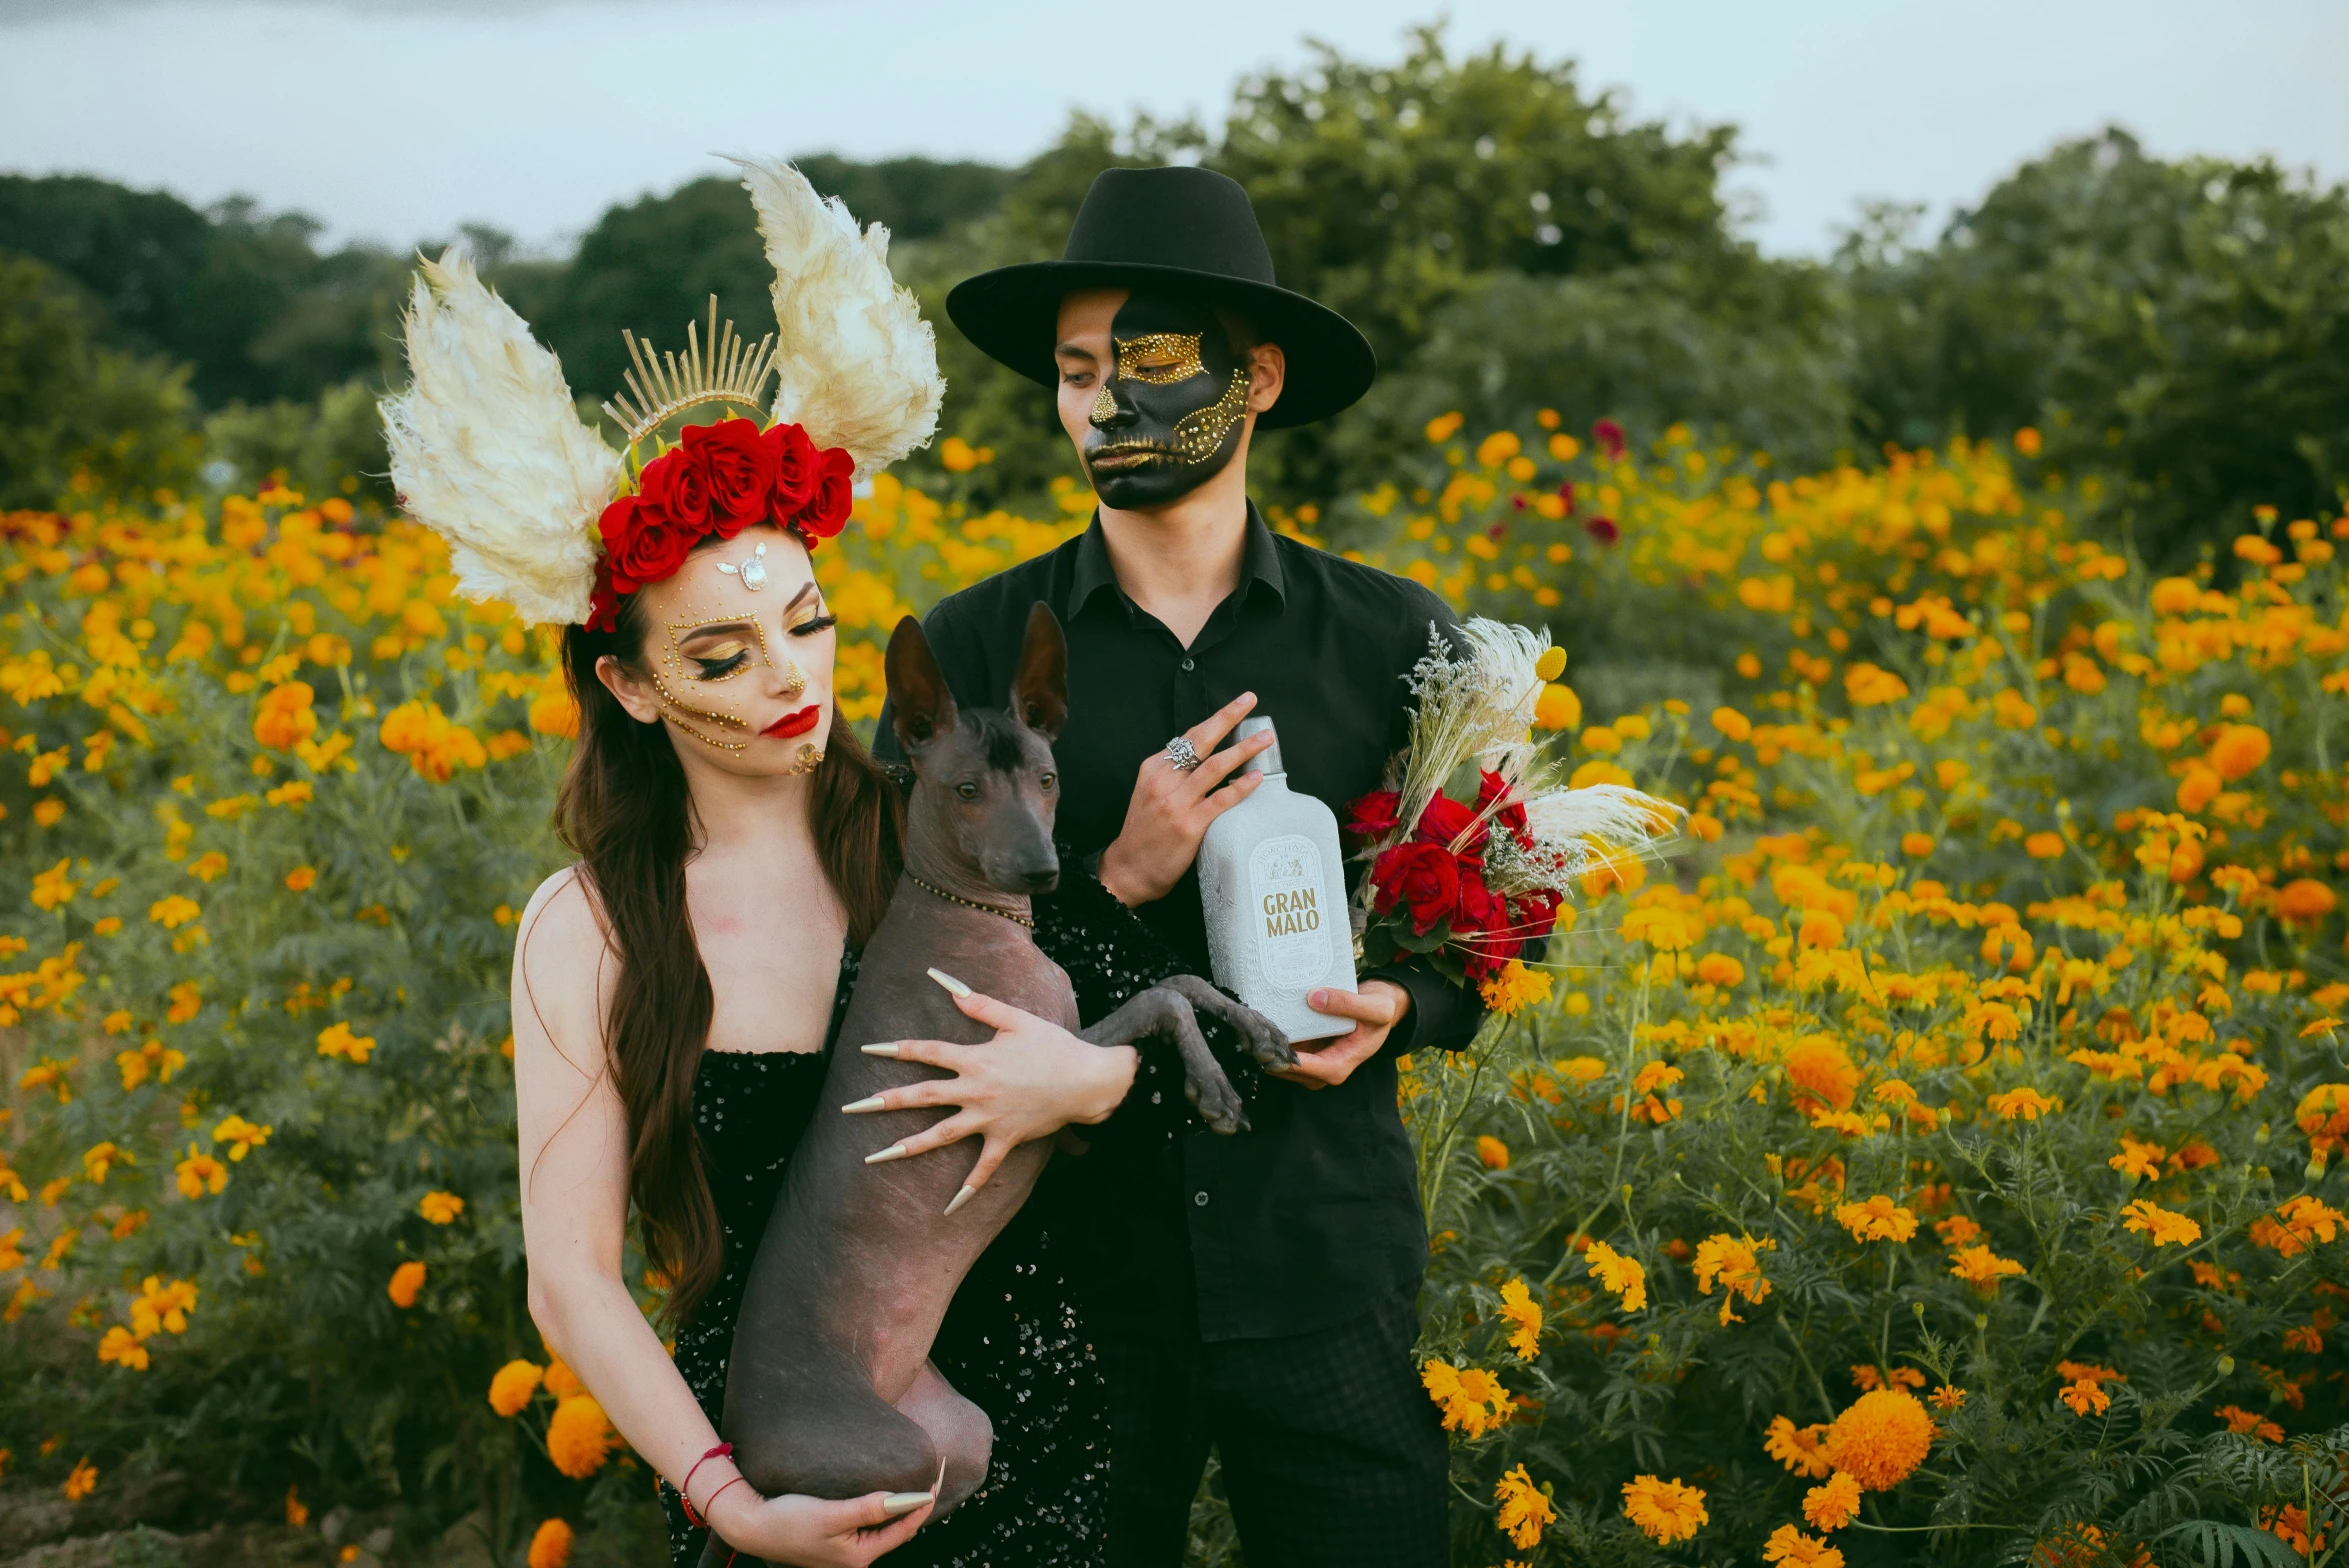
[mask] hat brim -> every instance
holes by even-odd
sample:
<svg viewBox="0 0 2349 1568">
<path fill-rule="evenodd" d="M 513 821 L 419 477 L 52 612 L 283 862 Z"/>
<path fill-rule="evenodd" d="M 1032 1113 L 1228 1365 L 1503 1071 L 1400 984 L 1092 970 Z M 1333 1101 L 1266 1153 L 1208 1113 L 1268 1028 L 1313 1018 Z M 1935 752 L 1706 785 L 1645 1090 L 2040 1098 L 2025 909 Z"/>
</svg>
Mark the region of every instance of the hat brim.
<svg viewBox="0 0 2349 1568">
<path fill-rule="evenodd" d="M 1180 267 L 1124 262 L 1046 261 L 1002 267 L 962 281 L 947 296 L 947 313 L 957 328 L 983 352 L 1029 379 L 1049 387 L 1059 380 L 1053 352 L 1061 300 L 1075 290 L 1148 284 L 1177 285 L 1248 317 L 1261 341 L 1281 346 L 1287 364 L 1281 397 L 1257 418 L 1258 428 L 1277 429 L 1307 424 L 1332 416 L 1358 401 L 1376 379 L 1376 356 L 1364 335 L 1340 314 L 1304 296 L 1282 288 Z"/>
</svg>

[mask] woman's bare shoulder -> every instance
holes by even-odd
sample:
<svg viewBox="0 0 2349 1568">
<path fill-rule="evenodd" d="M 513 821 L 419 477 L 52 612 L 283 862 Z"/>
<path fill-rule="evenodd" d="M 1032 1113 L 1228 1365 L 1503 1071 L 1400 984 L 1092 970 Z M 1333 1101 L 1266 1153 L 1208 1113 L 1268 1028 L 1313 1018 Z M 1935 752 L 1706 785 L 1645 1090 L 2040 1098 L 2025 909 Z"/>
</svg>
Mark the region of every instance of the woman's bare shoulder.
<svg viewBox="0 0 2349 1568">
<path fill-rule="evenodd" d="M 518 923 L 517 966 L 536 976 L 594 970 L 610 945 L 600 906 L 581 867 L 574 864 L 547 877 L 533 894 Z"/>
</svg>

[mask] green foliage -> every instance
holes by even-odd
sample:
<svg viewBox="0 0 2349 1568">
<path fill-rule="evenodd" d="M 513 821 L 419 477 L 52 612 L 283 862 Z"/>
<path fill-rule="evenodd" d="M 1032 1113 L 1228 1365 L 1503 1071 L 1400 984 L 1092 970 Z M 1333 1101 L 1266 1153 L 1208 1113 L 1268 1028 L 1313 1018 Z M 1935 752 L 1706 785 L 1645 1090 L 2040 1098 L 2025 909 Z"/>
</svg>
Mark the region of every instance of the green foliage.
<svg viewBox="0 0 2349 1568">
<path fill-rule="evenodd" d="M 2158 566 L 2191 561 L 2197 545 L 2248 530 L 2253 503 L 2275 504 L 2291 516 L 2320 515 L 2349 482 L 2349 188 L 2321 188 L 2268 162 L 2158 161 L 2118 129 L 2063 145 L 2008 177 L 1928 249 L 1910 245 L 1914 213 L 1880 208 L 1842 252 L 1859 352 L 1854 389 L 1868 437 L 1908 445 L 1956 432 L 1988 437 L 2031 423 L 2044 429 L 2050 458 L 2076 470 L 2113 469 L 2122 476 L 2114 518 Z"/>
<path fill-rule="evenodd" d="M 183 484 L 193 475 L 197 442 L 191 430 L 185 371 L 104 344 L 102 320 L 88 298 L 40 262 L 0 252 L 0 508 L 53 505 L 68 494 L 80 474 L 111 491 Z"/>
</svg>

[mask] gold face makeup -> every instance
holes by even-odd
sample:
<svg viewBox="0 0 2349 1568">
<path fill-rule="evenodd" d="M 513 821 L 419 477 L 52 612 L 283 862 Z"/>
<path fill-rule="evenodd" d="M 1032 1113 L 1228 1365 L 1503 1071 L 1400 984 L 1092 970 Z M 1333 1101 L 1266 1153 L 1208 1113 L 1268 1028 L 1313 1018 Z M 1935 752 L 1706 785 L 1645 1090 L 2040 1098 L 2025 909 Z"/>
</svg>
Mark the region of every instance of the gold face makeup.
<svg viewBox="0 0 2349 1568">
<path fill-rule="evenodd" d="M 1231 460 L 1239 445 L 1235 435 L 1246 419 L 1252 379 L 1249 357 L 1235 346 L 1229 329 L 1206 300 L 1145 290 L 1128 295 L 1117 307 L 1108 332 L 1109 365 L 1088 408 L 1088 428 L 1078 441 L 1093 487 L 1105 504 L 1125 509 L 1146 509 L 1169 504 L 1213 477 Z M 1085 372 L 1064 369 L 1064 377 Z"/>
<path fill-rule="evenodd" d="M 760 731 L 753 728 L 761 694 L 772 693 L 790 701 L 804 695 L 810 682 L 798 662 L 770 641 L 759 616 L 747 613 L 713 614 L 696 604 L 663 628 L 663 644 L 650 673 L 666 719 L 680 732 L 717 751 L 740 755 L 758 738 L 791 739 L 815 728 L 822 718 L 822 704 L 812 704 L 781 716 Z M 816 583 L 806 579 L 782 610 L 785 637 L 814 636 L 835 624 L 825 610 Z M 728 694 L 709 690 L 761 665 L 781 678 L 772 684 L 761 682 L 737 703 L 721 703 Z M 745 562 L 760 560 L 755 552 L 738 561 L 714 563 L 753 592 Z M 821 759 L 821 750 L 803 743 L 791 772 L 806 773 Z"/>
</svg>

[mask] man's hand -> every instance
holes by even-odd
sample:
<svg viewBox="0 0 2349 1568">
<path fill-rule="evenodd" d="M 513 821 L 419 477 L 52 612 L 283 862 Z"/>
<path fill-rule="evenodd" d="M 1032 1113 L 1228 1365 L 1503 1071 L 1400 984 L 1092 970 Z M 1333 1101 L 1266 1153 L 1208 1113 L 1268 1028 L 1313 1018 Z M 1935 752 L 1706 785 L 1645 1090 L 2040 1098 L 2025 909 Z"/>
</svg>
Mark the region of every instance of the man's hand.
<svg viewBox="0 0 2349 1568">
<path fill-rule="evenodd" d="M 1132 908 L 1164 898 L 1195 859 L 1208 824 L 1254 792 L 1262 775 L 1249 775 L 1222 789 L 1216 788 L 1236 770 L 1275 742 L 1269 730 L 1217 754 L 1215 749 L 1256 703 L 1254 693 L 1245 693 L 1184 734 L 1203 761 L 1191 771 L 1177 770 L 1162 749 L 1142 762 L 1121 831 L 1100 857 L 1098 880 L 1121 902 Z"/>
<path fill-rule="evenodd" d="M 1374 979 L 1363 983 L 1359 991 L 1315 990 L 1308 998 L 1309 1007 L 1326 1015 L 1356 1020 L 1351 1032 L 1315 1046 L 1298 1045 L 1296 1066 L 1274 1072 L 1273 1076 L 1316 1089 L 1343 1083 L 1360 1064 L 1375 1055 L 1411 1008 L 1410 992 L 1391 981 Z"/>
</svg>

